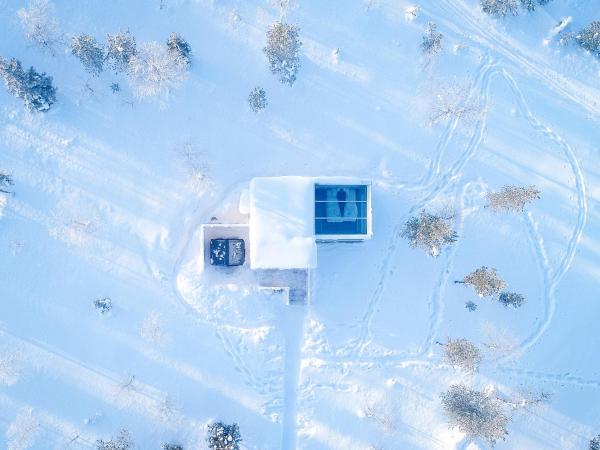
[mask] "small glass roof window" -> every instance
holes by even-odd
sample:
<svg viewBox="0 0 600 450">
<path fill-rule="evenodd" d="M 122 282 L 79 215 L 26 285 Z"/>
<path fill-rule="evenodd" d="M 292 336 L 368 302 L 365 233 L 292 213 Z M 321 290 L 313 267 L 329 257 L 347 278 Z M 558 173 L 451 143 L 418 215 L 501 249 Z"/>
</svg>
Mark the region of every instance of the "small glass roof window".
<svg viewBox="0 0 600 450">
<path fill-rule="evenodd" d="M 368 185 L 331 185 L 315 184 L 315 235 L 320 236 L 359 236 L 368 234 Z"/>
</svg>

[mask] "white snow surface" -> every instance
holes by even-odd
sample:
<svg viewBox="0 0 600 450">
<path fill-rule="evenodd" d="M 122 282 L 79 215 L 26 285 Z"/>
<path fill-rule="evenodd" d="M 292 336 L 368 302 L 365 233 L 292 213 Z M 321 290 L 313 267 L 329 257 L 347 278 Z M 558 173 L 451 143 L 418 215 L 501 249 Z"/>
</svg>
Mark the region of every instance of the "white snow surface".
<svg viewBox="0 0 600 450">
<path fill-rule="evenodd" d="M 297 81 L 292 87 L 281 85 L 269 71 L 264 52 L 266 28 L 281 16 L 268 0 L 54 0 L 57 28 L 63 34 L 53 55 L 25 40 L 17 14 L 24 0 L 1 0 L 0 5 L 0 53 L 53 75 L 58 101 L 47 114 L 27 114 L 21 102 L 0 88 L 0 168 L 14 175 L 13 194 L 0 198 L 0 449 L 65 450 L 94 449 L 97 439 L 107 439 L 127 427 L 138 450 L 159 449 L 164 442 L 180 443 L 187 450 L 206 450 L 206 425 L 216 420 L 239 424 L 244 450 L 483 450 L 491 447 L 448 427 L 439 396 L 455 383 L 506 393 L 549 391 L 549 403 L 513 414 L 506 441 L 496 443 L 495 450 L 583 450 L 600 430 L 600 152 L 600 60 L 574 46 L 559 47 L 555 30 L 562 18 L 570 18 L 566 30 L 577 31 L 600 16 L 596 0 L 553 0 L 533 13 L 499 19 L 482 14 L 478 0 L 369 0 L 343 1 L 298 0 L 285 19 L 299 25 L 303 44 Z M 199 271 L 201 223 L 241 223 L 240 193 L 254 177 L 341 175 L 372 180 L 373 239 L 360 243 L 319 245 L 319 266 L 311 273 L 311 303 L 304 306 L 288 306 L 281 292 L 258 290 L 254 271 L 243 267 Z M 161 103 L 137 101 L 124 75 L 108 70 L 91 77 L 65 46 L 71 35 L 85 32 L 104 42 L 107 34 L 128 28 L 139 42 L 165 42 L 171 32 L 179 32 L 194 49 L 188 77 Z M 434 259 L 412 247 L 400 236 L 406 220 L 422 211 L 451 211 L 459 239 Z M 528 299 L 520 309 L 508 309 L 455 282 L 482 265 L 495 268 L 511 289 Z M 485 207 L 485 194 L 508 184 L 538 186 L 542 195 L 521 214 L 494 214 Z M 428 111 L 437 94 L 454 84 L 464 88 L 465 103 L 479 110 L 470 121 L 450 120 L 431 126 Z M 445 364 L 439 342 L 465 337 L 484 353 L 479 371 L 469 375 Z M 434 59 L 423 58 L 419 46 L 428 21 L 443 34 L 443 52 Z M 266 89 L 269 105 L 257 115 L 248 108 L 247 97 L 257 85 Z M 93 307 L 94 300 L 110 297 L 113 311 L 103 315 Z M 303 240 L 301 263 L 309 263 L 313 250 Z M 478 303 L 476 312 L 465 309 L 467 300 Z M 299 236 L 312 237 L 306 231 L 303 214 Z M 288 209 L 298 215 L 308 202 Z M 113 94 L 110 84 L 119 83 L 121 91 Z M 301 182 L 288 189 L 309 189 Z M 287 239 L 289 230 L 274 230 Z"/>
<path fill-rule="evenodd" d="M 258 177 L 251 180 L 249 197 L 250 205 L 250 245 L 252 250 L 250 255 L 252 269 L 308 269 L 317 267 L 317 248 L 314 235 L 314 181 L 311 177 L 287 176 L 283 177 Z"/>
</svg>

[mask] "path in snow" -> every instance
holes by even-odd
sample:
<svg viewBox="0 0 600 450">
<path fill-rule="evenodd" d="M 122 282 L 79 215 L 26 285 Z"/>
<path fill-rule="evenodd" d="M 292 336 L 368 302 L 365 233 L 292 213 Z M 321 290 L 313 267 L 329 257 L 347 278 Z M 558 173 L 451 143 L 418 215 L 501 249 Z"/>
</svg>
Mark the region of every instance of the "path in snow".
<svg viewBox="0 0 600 450">
<path fill-rule="evenodd" d="M 297 404 L 298 384 L 300 372 L 302 342 L 304 321 L 306 313 L 306 306 L 302 305 L 295 306 L 289 305 L 285 312 L 281 322 L 281 328 L 285 336 L 285 368 L 284 397 L 283 425 L 282 436 L 282 450 L 295 450 L 296 446 L 297 430 Z"/>
</svg>

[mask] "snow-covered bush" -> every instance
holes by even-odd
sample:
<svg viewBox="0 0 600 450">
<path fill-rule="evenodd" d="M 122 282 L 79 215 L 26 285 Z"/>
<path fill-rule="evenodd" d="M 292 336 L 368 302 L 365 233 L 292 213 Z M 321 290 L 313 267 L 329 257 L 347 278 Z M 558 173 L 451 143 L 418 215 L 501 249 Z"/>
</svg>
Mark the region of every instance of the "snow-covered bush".
<svg viewBox="0 0 600 450">
<path fill-rule="evenodd" d="M 9 191 L 10 187 L 14 185 L 14 181 L 12 175 L 9 173 L 5 171 L 0 169 L 0 192 L 8 194 L 9 194 L 13 191 Z"/>
<path fill-rule="evenodd" d="M 44 112 L 50 109 L 51 105 L 55 103 L 56 99 L 56 89 L 52 84 L 52 77 L 48 76 L 44 73 L 38 73 L 32 66 L 27 72 L 23 69 L 20 61 L 14 58 L 8 61 L 0 58 L 0 76 L 3 80 L 8 91 L 15 96 L 23 100 L 27 109 L 31 111 L 39 111 Z"/>
<path fill-rule="evenodd" d="M 420 46 L 423 53 L 427 55 L 432 55 L 439 54 L 442 49 L 442 42 L 443 36 L 437 29 L 437 24 L 429 22 L 427 26 L 425 33 L 423 36 L 421 46 Z"/>
<path fill-rule="evenodd" d="M 600 450 L 600 434 L 597 435 L 597 436 L 590 441 L 589 446 L 589 450 Z"/>
<path fill-rule="evenodd" d="M 39 434 L 39 423 L 34 414 L 32 408 L 23 408 L 17 415 L 13 422 L 8 427 L 6 431 L 6 446 L 7 450 L 25 450 L 31 447 L 35 442 Z"/>
<path fill-rule="evenodd" d="M 128 74 L 135 95 L 140 99 L 165 98 L 183 81 L 185 77 L 187 64 L 184 60 L 178 53 L 170 51 L 168 47 L 157 42 L 149 42 L 141 45 L 137 52 L 129 61 Z"/>
<path fill-rule="evenodd" d="M 279 77 L 280 82 L 291 86 L 295 82 L 297 73 L 300 66 L 300 61 L 299 54 L 302 43 L 299 38 L 299 26 L 282 22 L 276 22 L 267 29 L 267 44 L 263 51 L 268 59 L 271 72 Z"/>
<path fill-rule="evenodd" d="M 228 425 L 221 422 L 216 422 L 208 426 L 208 438 L 207 438 L 209 450 L 239 450 L 242 439 L 240 434 L 238 425 L 235 423 Z"/>
<path fill-rule="evenodd" d="M 82 34 L 71 37 L 71 53 L 81 61 L 86 71 L 94 75 L 98 75 L 102 72 L 104 65 L 104 50 L 94 37 L 86 34 Z"/>
<path fill-rule="evenodd" d="M 506 282 L 496 274 L 496 268 L 489 269 L 485 266 L 482 266 L 466 276 L 460 281 L 455 281 L 455 283 L 469 284 L 472 285 L 477 295 L 481 297 L 497 297 L 507 286 Z"/>
<path fill-rule="evenodd" d="M 182 446 L 177 444 L 166 443 L 161 446 L 162 450 L 183 450 L 183 448 Z"/>
<path fill-rule="evenodd" d="M 498 301 L 506 307 L 513 306 L 511 307 L 517 308 L 523 305 L 526 301 L 523 295 L 517 293 L 505 291 L 500 294 Z"/>
<path fill-rule="evenodd" d="M 419 216 L 410 218 L 406 223 L 401 235 L 405 238 L 409 240 L 410 245 L 414 248 L 422 248 L 431 256 L 439 256 L 443 247 L 456 241 L 458 236 L 452 228 L 450 221 L 452 217 L 444 217 L 422 211 Z"/>
<path fill-rule="evenodd" d="M 127 70 L 131 60 L 137 51 L 135 38 L 128 29 L 115 34 L 110 34 L 107 36 L 106 53 L 106 59 L 114 70 L 123 72 Z"/>
<path fill-rule="evenodd" d="M 477 310 L 477 304 L 474 302 L 470 300 L 466 302 L 465 303 L 465 307 L 468 311 L 473 312 Z"/>
<path fill-rule="evenodd" d="M 505 440 L 508 433 L 507 428 L 510 419 L 505 413 L 502 402 L 492 395 L 487 393 L 471 389 L 464 385 L 459 384 L 450 386 L 449 390 L 441 394 L 441 398 L 443 409 L 448 419 L 450 427 L 456 427 L 470 438 L 480 438 L 493 445 L 500 440 Z"/>
<path fill-rule="evenodd" d="M 266 108 L 268 104 L 266 95 L 266 91 L 261 87 L 255 87 L 250 93 L 248 99 L 248 103 L 253 112 L 258 112 Z"/>
<path fill-rule="evenodd" d="M 462 338 L 454 340 L 448 339 L 447 343 L 443 344 L 444 358 L 447 364 L 457 367 L 466 371 L 472 372 L 477 370 L 482 358 L 480 350 L 472 343 L 466 339 Z"/>
<path fill-rule="evenodd" d="M 596 56 L 600 57 L 600 21 L 594 21 L 589 25 L 585 28 L 580 31 L 575 37 L 576 42 L 583 48 L 587 50 Z"/>
<path fill-rule="evenodd" d="M 108 298 L 104 298 L 96 299 L 93 303 L 94 307 L 102 314 L 105 314 L 109 312 L 112 308 L 112 303 L 111 299 L 107 297 Z"/>
<path fill-rule="evenodd" d="M 184 39 L 177 33 L 172 33 L 166 43 L 169 50 L 177 55 L 187 64 L 191 64 L 191 59 L 192 51 L 191 47 L 188 42 Z"/>
<path fill-rule="evenodd" d="M 130 433 L 125 429 L 121 430 L 117 436 L 112 439 L 107 441 L 101 440 L 96 440 L 96 450 L 129 450 L 133 448 L 133 442 Z"/>
<path fill-rule="evenodd" d="M 55 15 L 55 8 L 52 2 L 48 0 L 31 0 L 26 8 L 19 9 L 17 13 L 27 39 L 42 49 L 54 54 L 56 45 L 60 42 L 59 25 Z"/>
<path fill-rule="evenodd" d="M 523 212 L 525 205 L 535 200 L 540 198 L 540 190 L 533 186 L 523 187 L 510 185 L 506 185 L 499 192 L 491 192 L 487 194 L 487 203 L 485 207 L 490 209 L 494 212 Z"/>
<path fill-rule="evenodd" d="M 517 0 L 479 0 L 483 11 L 488 14 L 501 16 L 503 17 L 507 15 L 518 15 L 518 5 Z"/>
</svg>

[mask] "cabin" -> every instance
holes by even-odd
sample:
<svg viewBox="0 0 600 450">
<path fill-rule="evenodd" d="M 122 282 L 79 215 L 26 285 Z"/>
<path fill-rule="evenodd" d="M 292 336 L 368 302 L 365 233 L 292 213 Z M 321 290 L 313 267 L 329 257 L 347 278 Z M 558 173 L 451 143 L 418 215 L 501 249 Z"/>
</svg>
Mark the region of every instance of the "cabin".
<svg viewBox="0 0 600 450">
<path fill-rule="evenodd" d="M 310 271 L 318 266 L 318 245 L 330 242 L 360 242 L 372 238 L 371 185 L 369 181 L 347 177 L 317 177 L 283 176 L 279 177 L 259 177 L 251 180 L 248 187 L 240 193 L 239 211 L 243 217 L 247 217 L 247 224 L 205 224 L 203 229 L 204 259 L 214 265 L 245 267 L 257 272 L 262 284 L 271 284 L 273 288 L 290 288 L 290 303 L 296 292 L 298 303 L 305 302 L 310 293 Z M 233 241 L 239 250 L 234 264 L 228 264 L 228 249 Z M 299 280 L 296 286 L 283 286 L 290 280 Z"/>
</svg>

